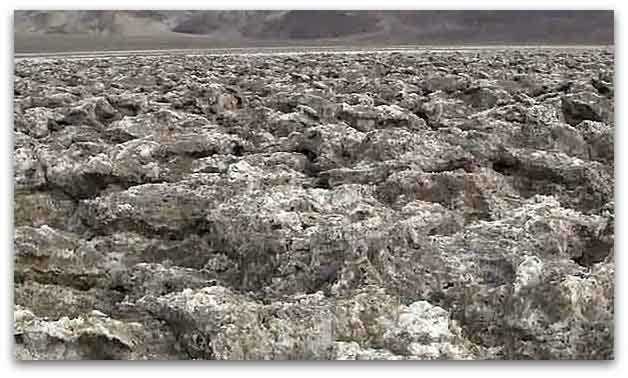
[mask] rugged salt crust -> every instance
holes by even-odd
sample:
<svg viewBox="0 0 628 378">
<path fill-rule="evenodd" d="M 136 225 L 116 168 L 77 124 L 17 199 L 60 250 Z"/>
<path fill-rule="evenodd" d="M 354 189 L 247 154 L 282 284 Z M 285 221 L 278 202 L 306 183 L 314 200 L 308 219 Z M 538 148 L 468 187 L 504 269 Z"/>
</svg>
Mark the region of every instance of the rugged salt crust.
<svg viewBox="0 0 628 378">
<path fill-rule="evenodd" d="M 121 59 L 20 61 L 15 64 L 14 102 L 15 262 L 15 357 L 23 359 L 613 359 L 614 206 L 613 197 L 613 52 L 604 50 L 525 50 L 419 53 L 306 54 L 291 56 L 166 56 Z"/>
</svg>

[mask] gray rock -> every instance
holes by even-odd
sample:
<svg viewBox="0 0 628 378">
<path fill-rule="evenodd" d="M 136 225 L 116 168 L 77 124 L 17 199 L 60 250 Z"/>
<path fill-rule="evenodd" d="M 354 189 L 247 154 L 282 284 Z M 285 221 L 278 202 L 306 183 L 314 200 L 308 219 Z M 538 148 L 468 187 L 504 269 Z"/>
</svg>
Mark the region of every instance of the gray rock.
<svg viewBox="0 0 628 378">
<path fill-rule="evenodd" d="M 581 133 L 588 145 L 588 148 L 590 159 L 610 164 L 614 163 L 614 128 L 603 123 L 591 121 L 584 121 L 579 124 L 576 127 Z"/>
<path fill-rule="evenodd" d="M 135 116 L 143 112 L 148 106 L 148 101 L 145 95 L 137 94 L 121 94 L 117 95 L 108 95 L 107 98 L 108 102 L 119 112 L 124 116 Z"/>
<path fill-rule="evenodd" d="M 377 129 L 384 128 L 401 127 L 410 130 L 419 130 L 427 128 L 424 120 L 398 106 L 394 105 L 389 106 L 383 105 L 373 108 L 367 108 L 353 107 L 343 104 L 340 108 L 338 115 L 340 119 L 345 121 L 352 127 L 361 132 L 368 132 Z"/>
<path fill-rule="evenodd" d="M 14 160 L 13 164 L 15 188 L 17 190 L 31 190 L 39 188 L 46 184 L 46 178 L 45 171 L 37 155 L 38 142 L 24 134 L 18 132 L 15 134 L 14 153 Z"/>
<path fill-rule="evenodd" d="M 127 323 L 108 318 L 89 316 L 81 316 L 72 319 L 65 317 L 55 321 L 49 321 L 36 317 L 27 309 L 17 306 L 14 312 L 14 336 L 16 340 L 15 358 L 19 360 L 80 360 L 84 359 L 103 360 L 119 359 L 123 360 L 134 359 L 140 357 L 133 352 L 144 331 L 140 323 Z"/>
<path fill-rule="evenodd" d="M 23 117 L 16 119 L 16 130 L 22 132 L 35 138 L 39 138 L 46 137 L 50 131 L 50 125 L 54 124 L 55 120 L 59 118 L 52 110 L 40 107 L 26 109 Z"/>
<path fill-rule="evenodd" d="M 566 122 L 574 126 L 585 120 L 596 121 L 602 121 L 610 123 L 614 123 L 613 104 L 605 98 L 594 93 L 582 92 L 565 96 L 562 99 L 562 109 Z"/>
<path fill-rule="evenodd" d="M 269 305 L 261 305 L 220 286 L 215 286 L 196 290 L 187 289 L 179 293 L 162 297 L 146 296 L 139 301 L 140 306 L 175 326 L 179 326 L 182 319 L 186 322 L 185 328 L 180 330 L 177 339 L 181 346 L 192 359 L 243 360 L 325 359 L 330 359 L 331 346 L 334 339 L 333 318 L 331 307 L 320 294 L 296 297 L 289 302 L 279 302 Z"/>
<path fill-rule="evenodd" d="M 76 203 L 67 197 L 55 195 L 45 192 L 24 193 L 14 193 L 14 226 L 20 226 L 27 225 L 37 227 L 44 225 L 44 224 L 56 228 L 69 230 L 76 206 Z"/>
</svg>

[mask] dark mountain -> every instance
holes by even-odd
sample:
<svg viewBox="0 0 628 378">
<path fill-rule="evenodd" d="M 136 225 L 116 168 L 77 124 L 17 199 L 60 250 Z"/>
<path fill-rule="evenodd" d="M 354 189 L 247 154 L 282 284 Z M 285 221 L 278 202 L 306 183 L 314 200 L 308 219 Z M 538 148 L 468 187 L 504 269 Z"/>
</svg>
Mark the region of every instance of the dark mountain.
<svg viewBox="0 0 628 378">
<path fill-rule="evenodd" d="M 263 24 L 258 33 L 245 33 L 246 36 L 253 38 L 278 39 L 323 39 L 344 37 L 376 32 L 379 31 L 379 23 L 381 18 L 375 12 L 361 11 L 350 12 L 319 10 L 298 10 L 287 12 L 280 17 L 275 18 L 268 21 Z"/>
<path fill-rule="evenodd" d="M 472 10 L 386 11 L 308 10 L 280 11 L 163 11 L 157 10 L 91 11 L 16 11 L 14 16 L 15 46 L 16 52 L 35 51 L 39 48 L 51 51 L 66 49 L 125 48 L 201 47 L 256 46 L 267 44 L 287 44 L 300 42 L 314 44 L 345 44 L 349 43 L 378 44 L 481 44 L 485 43 L 522 44 L 534 43 L 549 44 L 613 44 L 614 11 L 594 10 L 525 10 L 479 11 Z M 90 41 L 84 47 L 79 41 Z M 63 44 L 69 39 L 76 42 Z"/>
</svg>

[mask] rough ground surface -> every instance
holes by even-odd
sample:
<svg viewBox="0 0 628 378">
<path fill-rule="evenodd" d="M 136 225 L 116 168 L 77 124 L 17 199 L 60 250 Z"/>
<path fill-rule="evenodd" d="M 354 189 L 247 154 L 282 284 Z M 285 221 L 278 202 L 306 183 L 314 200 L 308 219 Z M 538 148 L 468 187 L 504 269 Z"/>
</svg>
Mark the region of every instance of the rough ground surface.
<svg viewBox="0 0 628 378">
<path fill-rule="evenodd" d="M 121 59 L 22 61 L 15 63 L 14 104 L 14 246 L 15 356 L 23 359 L 613 359 L 614 125 L 613 51 L 603 50 L 489 50 L 468 52 L 274 56 L 210 56 L 134 57 Z"/>
</svg>

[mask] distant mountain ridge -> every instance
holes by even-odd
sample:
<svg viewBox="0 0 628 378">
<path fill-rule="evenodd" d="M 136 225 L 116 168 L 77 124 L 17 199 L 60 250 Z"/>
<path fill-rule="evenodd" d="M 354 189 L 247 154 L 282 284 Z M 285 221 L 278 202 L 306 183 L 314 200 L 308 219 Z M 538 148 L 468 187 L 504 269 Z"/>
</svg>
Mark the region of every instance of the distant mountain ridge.
<svg viewBox="0 0 628 378">
<path fill-rule="evenodd" d="M 129 37 L 172 38 L 203 38 L 205 42 L 218 41 L 240 44 L 262 43 L 266 41 L 303 41 L 356 42 L 441 44 L 454 43 L 528 43 L 541 42 L 563 44 L 613 44 L 613 11 L 588 10 L 584 11 L 512 11 L 473 11 L 469 10 L 449 11 L 353 11 L 346 10 L 234 11 L 93 10 L 63 11 L 25 11 L 14 11 L 14 27 L 17 51 L 21 42 L 48 36 L 88 36 L 94 38 L 125 38 Z"/>
</svg>

